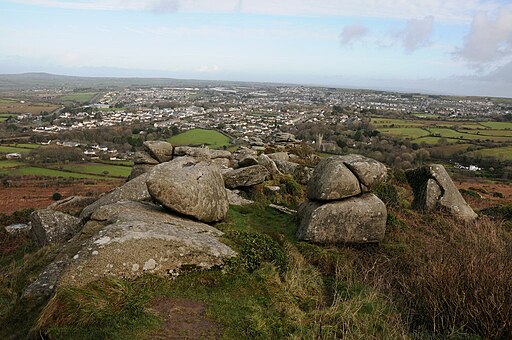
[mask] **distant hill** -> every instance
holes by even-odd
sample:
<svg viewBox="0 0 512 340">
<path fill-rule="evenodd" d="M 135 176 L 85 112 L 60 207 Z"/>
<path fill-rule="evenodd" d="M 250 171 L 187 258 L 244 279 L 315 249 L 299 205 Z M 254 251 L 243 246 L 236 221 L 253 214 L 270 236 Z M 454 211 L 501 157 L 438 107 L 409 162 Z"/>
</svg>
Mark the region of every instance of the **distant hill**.
<svg viewBox="0 0 512 340">
<path fill-rule="evenodd" d="M 247 86 L 248 83 L 244 82 L 198 80 L 186 79 L 164 78 L 112 77 L 88 77 L 68 76 L 45 73 L 25 73 L 21 74 L 0 74 L 0 90 L 32 89 L 43 88 L 78 88 L 82 87 L 89 88 L 107 88 L 118 87 L 141 86 L 155 87 L 166 86 L 201 86 L 208 85 L 217 86 L 223 84 L 230 84 L 234 85 L 238 84 Z M 268 86 L 277 84 L 264 84 Z"/>
</svg>

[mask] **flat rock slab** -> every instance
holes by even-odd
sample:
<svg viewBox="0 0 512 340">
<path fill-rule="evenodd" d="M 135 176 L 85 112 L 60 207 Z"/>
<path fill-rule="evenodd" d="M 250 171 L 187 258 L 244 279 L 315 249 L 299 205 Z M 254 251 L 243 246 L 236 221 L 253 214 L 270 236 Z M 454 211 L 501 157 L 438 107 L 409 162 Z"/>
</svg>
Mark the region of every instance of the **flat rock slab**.
<svg viewBox="0 0 512 340">
<path fill-rule="evenodd" d="M 149 192 L 154 199 L 166 207 L 178 213 L 192 217 L 204 222 L 213 222 L 222 220 L 226 215 L 229 208 L 229 204 L 224 186 L 224 181 L 219 168 L 215 166 L 210 166 L 205 163 L 196 163 L 196 159 L 189 157 L 180 157 L 171 162 L 163 163 L 156 166 L 152 169 L 147 180 L 147 187 Z"/>
<path fill-rule="evenodd" d="M 377 242 L 383 239 L 385 232 L 387 215 L 387 211 L 385 205 L 378 197 L 373 194 L 363 194 L 363 195 L 346 199 L 336 202 L 322 204 L 317 202 L 306 202 L 300 206 L 298 214 L 300 220 L 300 224 L 297 232 L 297 236 L 299 240 L 307 241 L 320 244 L 365 243 L 372 243 Z"/>
<path fill-rule="evenodd" d="M 144 173 L 120 186 L 111 192 L 104 195 L 96 201 L 84 209 L 80 215 L 80 219 L 88 219 L 93 212 L 102 206 L 125 200 L 138 201 L 151 201 L 152 197 L 147 188 L 146 182 L 149 175 L 148 173 Z"/>
<path fill-rule="evenodd" d="M 307 190 L 307 195 L 310 200 L 319 201 L 329 201 L 338 200 L 349 197 L 355 196 L 361 193 L 361 187 L 358 178 L 353 174 L 339 157 L 330 157 L 322 160 L 315 168 L 312 176 L 309 182 Z"/>
<path fill-rule="evenodd" d="M 438 164 L 434 164 L 406 171 L 407 179 L 413 190 L 414 198 L 412 205 L 417 210 L 429 212 L 441 207 L 445 209 L 458 219 L 468 222 L 475 220 L 478 216 L 464 199 L 443 166 Z"/>
<path fill-rule="evenodd" d="M 31 230 L 37 242 L 40 246 L 44 246 L 52 244 L 60 244 L 70 239 L 80 230 L 82 226 L 79 219 L 67 214 L 49 209 L 44 209 L 33 212 L 30 216 Z"/>
<path fill-rule="evenodd" d="M 240 187 L 246 187 L 255 185 L 264 182 L 270 175 L 269 171 L 265 167 L 261 165 L 255 165 L 247 167 L 228 171 L 223 173 L 224 180 L 226 188 L 232 189 Z"/>
<path fill-rule="evenodd" d="M 229 159 L 231 156 L 230 152 L 226 150 L 210 150 L 209 148 L 205 148 L 185 146 L 176 146 L 174 150 L 174 156 L 187 156 L 202 159 L 208 159 L 225 158 Z"/>
<path fill-rule="evenodd" d="M 82 286 L 103 277 L 132 277 L 141 275 L 145 273 L 153 273 L 170 277 L 178 275 L 182 266 L 193 266 L 206 269 L 217 265 L 221 265 L 225 259 L 235 256 L 235 252 L 217 239 L 223 233 L 208 225 L 171 215 L 153 205 L 136 202 L 122 202 L 110 206 L 106 206 L 95 212 L 92 218 L 115 222 L 107 225 L 86 241 L 78 252 L 70 261 L 59 280 L 58 286 Z"/>
</svg>

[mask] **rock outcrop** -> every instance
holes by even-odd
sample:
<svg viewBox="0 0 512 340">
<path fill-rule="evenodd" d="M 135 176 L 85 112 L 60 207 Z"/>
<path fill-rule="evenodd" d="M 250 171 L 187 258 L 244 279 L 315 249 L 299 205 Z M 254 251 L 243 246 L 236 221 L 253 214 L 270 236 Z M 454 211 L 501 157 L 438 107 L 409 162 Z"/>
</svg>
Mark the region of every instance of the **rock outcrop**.
<svg viewBox="0 0 512 340">
<path fill-rule="evenodd" d="M 418 210 L 428 212 L 441 208 L 444 209 L 458 219 L 467 222 L 475 220 L 478 216 L 466 202 L 458 190 L 443 166 L 438 164 L 434 164 L 418 168 L 406 171 L 407 179 L 413 190 L 414 196 L 412 207 Z"/>
<path fill-rule="evenodd" d="M 313 172 L 313 169 L 300 164 L 295 163 L 288 161 L 278 160 L 274 160 L 275 163 L 278 169 L 281 173 L 292 175 L 296 180 L 299 184 L 306 185 L 308 184 Z"/>
<path fill-rule="evenodd" d="M 81 286 L 103 277 L 129 277 L 136 276 L 146 273 L 154 273 L 172 277 L 178 275 L 182 266 L 194 266 L 200 268 L 208 268 L 222 264 L 225 259 L 235 256 L 235 252 L 218 240 L 222 233 L 209 225 L 170 214 L 162 208 L 150 203 L 124 201 L 104 206 L 95 211 L 91 218 L 91 222 L 97 222 L 105 225 L 82 245 L 81 249 L 70 260 L 58 281 L 58 285 L 67 286 Z"/>
<path fill-rule="evenodd" d="M 70 239 L 79 231 L 82 226 L 79 219 L 67 214 L 49 209 L 42 209 L 34 212 L 30 215 L 31 231 L 39 245 L 44 246 L 54 244 L 60 244 Z"/>
<path fill-rule="evenodd" d="M 73 216 L 79 216 L 83 209 L 94 202 L 98 199 L 95 197 L 79 196 L 71 196 L 64 199 L 58 201 L 51 204 L 48 208 L 55 211 L 59 211 Z"/>
<path fill-rule="evenodd" d="M 172 160 L 173 156 L 173 147 L 170 143 L 163 141 L 145 141 L 143 144 L 145 148 L 148 152 L 150 156 L 157 160 L 159 162 L 166 162 Z"/>
<path fill-rule="evenodd" d="M 159 164 L 152 169 L 147 178 L 147 187 L 150 194 L 156 201 L 175 212 L 192 217 L 204 222 L 213 222 L 222 220 L 227 213 L 229 206 L 222 175 L 218 167 L 210 166 L 205 163 L 196 163 L 196 159 L 189 157 L 180 157 L 170 162 Z"/>
<path fill-rule="evenodd" d="M 383 202 L 375 194 L 363 193 L 367 188 L 385 179 L 386 175 L 386 166 L 372 159 L 357 155 L 348 155 L 344 156 L 337 156 L 324 159 L 317 165 L 309 182 L 307 191 L 309 200 L 300 206 L 298 214 L 300 222 L 297 234 L 298 239 L 323 244 L 350 243 L 371 243 L 380 241 L 384 236 L 387 217 L 387 211 Z"/>
<path fill-rule="evenodd" d="M 231 189 L 242 187 L 252 186 L 263 182 L 269 177 L 270 173 L 264 166 L 260 165 L 251 166 L 227 171 L 223 173 L 224 180 L 226 188 Z"/>
</svg>

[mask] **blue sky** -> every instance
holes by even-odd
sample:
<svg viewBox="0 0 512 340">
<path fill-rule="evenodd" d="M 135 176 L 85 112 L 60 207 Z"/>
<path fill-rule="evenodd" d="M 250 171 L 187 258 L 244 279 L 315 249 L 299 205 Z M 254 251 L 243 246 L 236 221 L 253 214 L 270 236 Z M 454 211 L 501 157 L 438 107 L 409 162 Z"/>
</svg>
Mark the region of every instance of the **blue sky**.
<svg viewBox="0 0 512 340">
<path fill-rule="evenodd" d="M 419 1 L 387 0 L 172 0 L 0 0 L 0 73 L 41 72 L 90 76 L 152 76 L 207 79 L 281 82 L 474 95 L 512 96 L 512 1 L 426 0 Z"/>
</svg>

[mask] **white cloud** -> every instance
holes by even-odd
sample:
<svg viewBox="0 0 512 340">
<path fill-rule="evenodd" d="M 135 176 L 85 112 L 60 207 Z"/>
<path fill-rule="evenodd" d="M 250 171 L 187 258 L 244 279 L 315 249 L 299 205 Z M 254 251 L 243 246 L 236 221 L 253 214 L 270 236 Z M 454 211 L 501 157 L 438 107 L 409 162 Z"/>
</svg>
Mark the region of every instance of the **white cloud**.
<svg viewBox="0 0 512 340">
<path fill-rule="evenodd" d="M 368 33 L 368 29 L 366 26 L 358 24 L 351 24 L 353 25 L 348 25 L 344 27 L 342 32 L 339 37 L 339 40 L 342 45 L 351 45 L 354 41 L 359 40 L 365 37 Z"/>
<path fill-rule="evenodd" d="M 512 58 L 512 8 L 502 8 L 492 15 L 486 12 L 480 12 L 474 16 L 469 33 L 465 38 L 462 47 L 455 51 L 455 55 L 461 58 L 474 66 L 481 67 L 496 62 L 507 60 Z"/>
<path fill-rule="evenodd" d="M 102 10 L 157 10 L 161 8 L 175 10 L 179 7 L 179 11 L 190 12 L 216 12 L 229 13 L 239 11 L 246 13 L 282 15 L 300 16 L 304 15 L 321 16 L 325 15 L 334 16 L 369 17 L 404 19 L 409 19 L 428 16 L 435 16 L 438 21 L 461 22 L 470 22 L 474 14 L 480 11 L 494 11 L 500 7 L 500 0 L 490 0 L 486 1 L 472 0 L 389 0 L 385 1 L 379 0 L 264 0 L 243 0 L 243 6 L 241 0 L 104 0 L 81 0 L 77 1 L 65 0 L 10 0 L 8 1 L 44 6 L 77 9 Z"/>
<path fill-rule="evenodd" d="M 412 19 L 408 20 L 405 28 L 396 35 L 400 42 L 403 46 L 406 52 L 410 53 L 420 48 L 428 46 L 430 43 L 430 38 L 432 34 L 433 28 L 434 16 L 428 16 L 422 19 Z"/>
</svg>

